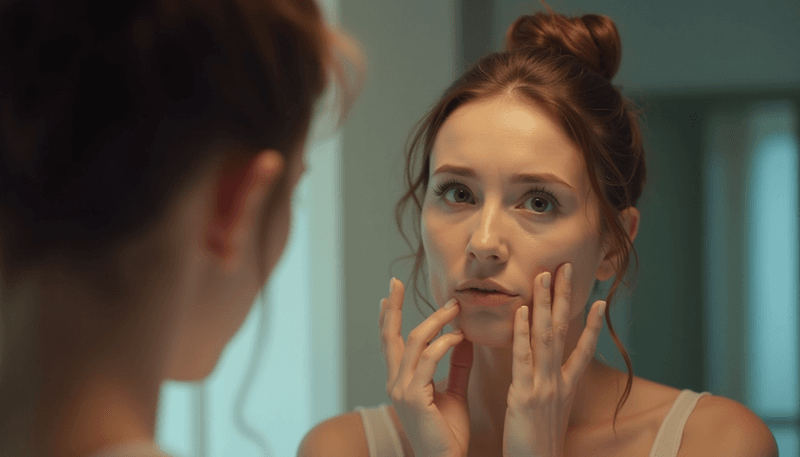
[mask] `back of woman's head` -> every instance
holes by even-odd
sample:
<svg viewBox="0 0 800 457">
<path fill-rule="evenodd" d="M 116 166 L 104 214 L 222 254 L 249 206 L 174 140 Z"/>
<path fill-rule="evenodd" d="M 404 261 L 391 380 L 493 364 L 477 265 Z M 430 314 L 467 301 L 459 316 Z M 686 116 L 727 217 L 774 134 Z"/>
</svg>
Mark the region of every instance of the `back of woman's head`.
<svg viewBox="0 0 800 457">
<path fill-rule="evenodd" d="M 634 108 L 611 82 L 619 67 L 621 56 L 620 38 L 612 20 L 605 16 L 591 14 L 571 18 L 552 12 L 548 7 L 548 12 L 519 17 L 507 30 L 505 51 L 490 54 L 479 61 L 447 89 L 434 107 L 421 122 L 408 150 L 405 175 L 408 191 L 398 203 L 396 210 L 397 221 L 402 233 L 402 216 L 409 203 L 413 203 L 414 227 L 418 230 L 423 199 L 427 191 L 433 145 L 439 130 L 450 114 L 465 103 L 506 94 L 531 102 L 547 111 L 579 149 L 588 170 L 592 191 L 599 200 L 601 228 L 612 249 L 620 253 L 615 278 L 607 297 L 609 311 L 615 293 L 628 268 L 630 252 L 633 246 L 620 218 L 623 209 L 636 206 L 645 182 L 645 167 L 643 143 Z M 421 297 L 416 278 L 424 262 L 423 246 L 418 244 L 412 280 L 417 296 Z M 609 329 L 630 370 L 630 360 L 614 331 L 607 313 Z M 617 409 L 621 408 L 629 392 L 632 378 L 629 374 L 628 386 Z"/>
<path fill-rule="evenodd" d="M 93 257 L 108 245 L 151 224 L 179 190 L 185 187 L 198 169 L 221 153 L 248 156 L 269 148 L 288 155 L 298 152 L 310 123 L 314 102 L 326 86 L 327 37 L 321 15 L 313 0 L 118 0 L 13 0 L 0 3 L 0 232 L 2 270 L 6 273 L 60 249 Z"/>
</svg>

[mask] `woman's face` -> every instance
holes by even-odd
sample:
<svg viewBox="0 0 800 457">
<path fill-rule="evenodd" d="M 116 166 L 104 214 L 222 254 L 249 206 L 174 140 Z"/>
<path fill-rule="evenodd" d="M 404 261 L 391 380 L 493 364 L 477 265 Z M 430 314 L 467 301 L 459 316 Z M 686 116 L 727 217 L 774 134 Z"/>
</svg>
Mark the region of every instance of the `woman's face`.
<svg viewBox="0 0 800 457">
<path fill-rule="evenodd" d="M 422 210 L 421 229 L 432 295 L 439 307 L 455 296 L 462 310 L 451 325 L 463 330 L 467 339 L 479 344 L 496 347 L 511 346 L 514 312 L 522 305 L 532 305 L 533 279 L 545 270 L 554 274 L 559 265 L 569 262 L 573 264 L 571 318 L 581 314 L 604 255 L 600 234 L 598 203 L 590 189 L 589 178 L 579 150 L 544 111 L 531 102 L 521 101 L 509 94 L 464 104 L 449 116 L 438 132 L 430 161 L 430 179 Z M 512 294 L 491 297 L 462 290 L 470 279 L 492 281 Z"/>
</svg>

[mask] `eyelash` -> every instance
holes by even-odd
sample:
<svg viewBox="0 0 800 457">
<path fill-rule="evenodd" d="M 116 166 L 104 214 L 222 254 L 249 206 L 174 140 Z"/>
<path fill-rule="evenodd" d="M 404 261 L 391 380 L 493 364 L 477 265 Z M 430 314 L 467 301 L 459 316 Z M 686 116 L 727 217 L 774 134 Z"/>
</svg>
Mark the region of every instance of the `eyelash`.
<svg viewBox="0 0 800 457">
<path fill-rule="evenodd" d="M 452 188 L 460 186 L 467 188 L 468 187 L 459 182 L 454 180 L 448 180 L 438 184 L 434 189 L 434 194 L 439 198 Z M 561 207 L 560 203 L 555 195 L 541 187 L 537 187 L 530 190 L 526 195 L 534 194 L 537 196 L 542 196 L 549 200 L 553 204 L 555 208 Z"/>
</svg>

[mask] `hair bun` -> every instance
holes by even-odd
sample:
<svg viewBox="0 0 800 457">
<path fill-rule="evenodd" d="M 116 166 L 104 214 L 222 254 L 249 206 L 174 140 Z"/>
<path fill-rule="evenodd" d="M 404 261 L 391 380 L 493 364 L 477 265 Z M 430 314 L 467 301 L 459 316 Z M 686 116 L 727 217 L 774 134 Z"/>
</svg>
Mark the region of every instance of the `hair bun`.
<svg viewBox="0 0 800 457">
<path fill-rule="evenodd" d="M 509 28 L 506 37 L 506 49 L 510 51 L 530 47 L 551 49 L 563 54 L 571 55 L 579 59 L 588 67 L 603 75 L 606 79 L 611 80 L 617 72 L 621 58 L 621 41 L 615 24 L 608 16 L 592 14 L 571 18 L 550 11 L 550 14 L 539 12 L 533 15 L 520 16 Z"/>
</svg>

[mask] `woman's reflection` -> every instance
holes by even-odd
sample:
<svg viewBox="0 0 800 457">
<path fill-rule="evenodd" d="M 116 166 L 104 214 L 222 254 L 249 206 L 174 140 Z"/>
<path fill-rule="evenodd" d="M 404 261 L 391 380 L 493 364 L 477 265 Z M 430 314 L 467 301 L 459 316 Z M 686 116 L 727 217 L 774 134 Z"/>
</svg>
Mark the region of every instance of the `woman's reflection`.
<svg viewBox="0 0 800 457">
<path fill-rule="evenodd" d="M 409 190 L 398 205 L 398 215 L 410 204 L 422 234 L 414 274 L 426 263 L 431 293 L 438 309 L 403 340 L 400 325 L 405 286 L 393 278 L 389 297 L 380 302 L 381 345 L 387 368 L 387 392 L 393 403 L 340 416 L 324 422 L 309 433 L 300 449 L 300 455 L 417 456 L 712 455 L 778 455 L 774 440 L 765 424 L 743 405 L 723 397 L 672 388 L 632 375 L 628 353 L 618 344 L 629 369 L 627 374 L 593 359 L 603 316 L 616 340 L 607 312 L 628 267 L 641 216 L 636 206 L 646 180 L 644 150 L 636 110 L 611 83 L 621 60 L 621 42 L 612 19 L 597 14 L 571 18 L 554 13 L 520 17 L 508 30 L 506 51 L 486 56 L 447 90 L 421 125 L 407 157 L 406 180 Z M 594 282 L 614 279 L 608 297 L 591 305 L 585 324 L 582 316 Z M 449 377 L 433 383 L 436 365 L 452 347 Z M 449 323 L 456 331 L 436 336 Z"/>
</svg>

